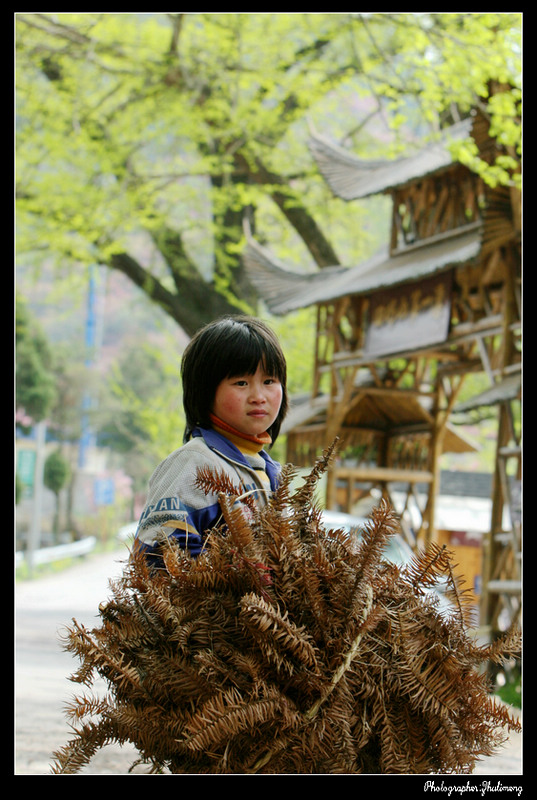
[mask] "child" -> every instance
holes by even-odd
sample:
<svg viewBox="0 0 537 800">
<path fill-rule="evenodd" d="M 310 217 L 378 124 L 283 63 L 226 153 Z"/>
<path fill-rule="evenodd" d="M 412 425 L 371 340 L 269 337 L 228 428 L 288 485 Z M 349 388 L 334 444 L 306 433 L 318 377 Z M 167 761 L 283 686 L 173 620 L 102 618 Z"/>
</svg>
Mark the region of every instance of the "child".
<svg viewBox="0 0 537 800">
<path fill-rule="evenodd" d="M 211 468 L 218 474 L 224 471 L 231 481 L 244 492 L 254 491 L 257 502 L 264 504 L 267 494 L 276 489 L 280 467 L 263 448 L 275 442 L 288 407 L 286 384 L 286 362 L 275 334 L 261 321 L 248 317 L 227 317 L 203 327 L 193 338 L 184 352 L 181 369 L 186 426 L 183 446 L 172 453 L 157 467 L 150 481 L 147 502 L 139 523 L 134 545 L 145 552 L 152 563 L 158 563 L 159 540 L 172 535 L 191 556 L 196 557 L 202 551 L 205 536 L 221 516 L 217 495 L 208 495 L 195 485 L 199 468 Z"/>
</svg>

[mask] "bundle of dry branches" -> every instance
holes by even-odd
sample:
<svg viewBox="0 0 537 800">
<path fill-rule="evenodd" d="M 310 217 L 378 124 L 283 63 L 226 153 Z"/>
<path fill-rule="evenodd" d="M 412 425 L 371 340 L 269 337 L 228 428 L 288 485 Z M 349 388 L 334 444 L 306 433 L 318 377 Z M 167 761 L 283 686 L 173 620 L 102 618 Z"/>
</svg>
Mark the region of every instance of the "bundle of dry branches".
<svg viewBox="0 0 537 800">
<path fill-rule="evenodd" d="M 281 486 L 266 509 L 245 515 L 232 493 L 220 495 L 225 526 L 211 532 L 208 551 L 194 560 L 170 542 L 163 547 L 163 569 L 150 571 L 143 558 L 133 556 L 119 581 L 111 584 L 111 598 L 100 607 L 100 626 L 89 631 L 75 621 L 67 630 L 65 647 L 80 660 L 80 668 L 70 679 L 87 686 L 90 693 L 75 697 L 68 712 L 75 730 L 74 738 L 54 754 L 53 773 L 77 773 L 105 744 L 132 742 L 152 772 L 191 773 L 470 773 L 479 757 L 491 754 L 519 724 L 489 693 L 483 665 L 517 655 L 521 644 L 515 632 L 491 646 L 479 646 L 468 633 L 464 598 L 447 553 L 435 547 L 416 556 L 408 567 L 398 567 L 382 559 L 385 544 L 396 528 L 396 516 L 385 503 L 375 510 L 359 541 L 341 530 L 325 531 L 314 489 L 333 452 L 329 448 L 299 490 L 292 492 L 293 467 L 284 468 Z M 448 580 L 455 600 L 450 617 L 440 614 L 428 588 L 442 577 Z M 95 678 L 104 678 L 109 689 L 103 698 L 95 693 Z M 219 476 L 202 475 L 200 481 L 218 488 Z"/>
</svg>

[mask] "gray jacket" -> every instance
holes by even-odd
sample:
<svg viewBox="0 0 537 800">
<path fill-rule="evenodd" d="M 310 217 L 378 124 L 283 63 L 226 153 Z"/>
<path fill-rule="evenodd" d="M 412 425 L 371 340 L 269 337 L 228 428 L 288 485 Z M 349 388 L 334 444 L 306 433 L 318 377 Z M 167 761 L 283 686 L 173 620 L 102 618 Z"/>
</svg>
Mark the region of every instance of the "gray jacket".
<svg viewBox="0 0 537 800">
<path fill-rule="evenodd" d="M 188 442 L 176 450 L 160 463 L 150 479 L 147 500 L 140 519 L 136 535 L 136 546 L 141 548 L 150 556 L 158 552 L 158 541 L 164 536 L 174 536 L 193 557 L 201 552 L 206 534 L 219 520 L 221 512 L 216 494 L 207 494 L 196 485 L 197 470 L 201 468 L 209 468 L 216 474 L 223 472 L 227 477 L 241 492 L 254 492 L 258 504 L 266 503 L 267 484 L 259 477 L 259 470 L 263 469 L 269 480 L 270 492 L 277 487 L 280 466 L 263 450 L 254 458 L 246 457 L 228 439 L 211 429 L 197 428 Z"/>
</svg>

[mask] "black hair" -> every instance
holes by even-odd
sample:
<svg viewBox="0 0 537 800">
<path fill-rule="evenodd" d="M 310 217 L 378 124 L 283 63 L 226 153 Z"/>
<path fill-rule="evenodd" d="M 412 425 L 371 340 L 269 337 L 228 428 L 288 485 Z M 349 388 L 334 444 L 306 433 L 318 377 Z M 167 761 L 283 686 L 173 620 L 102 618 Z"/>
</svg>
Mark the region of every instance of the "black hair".
<svg viewBox="0 0 537 800">
<path fill-rule="evenodd" d="M 268 431 L 274 444 L 288 409 L 286 361 L 276 335 L 265 323 L 258 319 L 246 316 L 227 316 L 210 323 L 197 332 L 186 347 L 182 358 L 181 371 L 183 391 L 183 402 L 186 418 L 184 441 L 189 441 L 195 426 L 211 427 L 210 417 L 217 388 L 222 380 L 239 375 L 254 375 L 261 362 L 266 373 L 280 381 L 282 388 L 282 400 L 278 416 Z"/>
</svg>

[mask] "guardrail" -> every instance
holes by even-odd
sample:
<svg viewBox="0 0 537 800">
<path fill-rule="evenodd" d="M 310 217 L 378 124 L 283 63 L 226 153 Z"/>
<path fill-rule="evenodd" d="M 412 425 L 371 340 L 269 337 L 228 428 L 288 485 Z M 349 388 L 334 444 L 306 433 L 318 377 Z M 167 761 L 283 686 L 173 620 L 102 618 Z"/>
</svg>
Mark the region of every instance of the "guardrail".
<svg viewBox="0 0 537 800">
<path fill-rule="evenodd" d="M 36 550 L 32 554 L 32 559 L 34 566 L 39 564 L 50 563 L 68 558 L 83 556 L 88 554 L 93 551 L 97 543 L 97 537 L 90 536 L 83 539 L 66 544 L 48 547 Z M 27 555 L 23 550 L 16 553 L 16 567 L 20 566 L 25 560 Z"/>
</svg>

